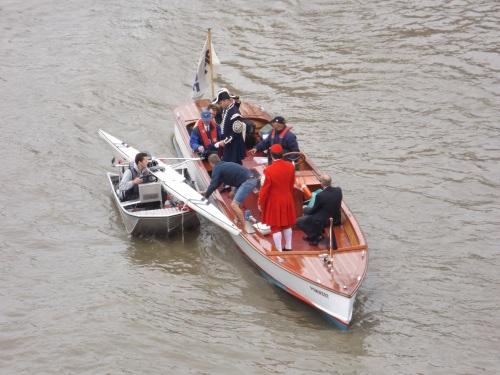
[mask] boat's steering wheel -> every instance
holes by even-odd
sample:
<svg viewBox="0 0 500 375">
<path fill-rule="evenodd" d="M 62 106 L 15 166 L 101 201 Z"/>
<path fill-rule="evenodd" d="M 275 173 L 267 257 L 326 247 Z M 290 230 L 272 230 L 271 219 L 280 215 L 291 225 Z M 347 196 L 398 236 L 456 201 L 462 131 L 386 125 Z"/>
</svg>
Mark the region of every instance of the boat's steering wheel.
<svg viewBox="0 0 500 375">
<path fill-rule="evenodd" d="M 158 181 L 158 179 L 155 175 L 151 174 L 147 175 L 144 175 L 142 178 L 143 183 L 147 183 L 156 182 Z"/>
<path fill-rule="evenodd" d="M 302 152 L 289 152 L 285 154 L 284 153 L 283 158 L 284 158 L 290 161 L 296 162 L 294 163 L 296 164 L 301 164 L 305 161 L 306 157 L 306 155 Z M 291 156 L 293 155 L 297 155 L 297 157 L 295 158 L 290 158 L 287 156 Z"/>
</svg>

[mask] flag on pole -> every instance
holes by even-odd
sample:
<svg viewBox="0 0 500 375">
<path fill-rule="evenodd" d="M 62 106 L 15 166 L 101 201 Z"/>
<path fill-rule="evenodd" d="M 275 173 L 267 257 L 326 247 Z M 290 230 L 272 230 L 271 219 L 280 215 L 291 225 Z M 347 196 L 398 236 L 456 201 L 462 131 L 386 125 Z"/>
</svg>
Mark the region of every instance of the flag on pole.
<svg viewBox="0 0 500 375">
<path fill-rule="evenodd" d="M 216 65 L 220 65 L 220 61 L 216 54 L 212 42 L 209 49 L 209 39 L 208 35 L 205 44 L 201 53 L 197 71 L 192 89 L 192 98 L 195 99 L 201 98 L 204 94 L 209 92 L 210 82 L 210 53 L 212 53 L 212 66 L 213 70 Z"/>
</svg>

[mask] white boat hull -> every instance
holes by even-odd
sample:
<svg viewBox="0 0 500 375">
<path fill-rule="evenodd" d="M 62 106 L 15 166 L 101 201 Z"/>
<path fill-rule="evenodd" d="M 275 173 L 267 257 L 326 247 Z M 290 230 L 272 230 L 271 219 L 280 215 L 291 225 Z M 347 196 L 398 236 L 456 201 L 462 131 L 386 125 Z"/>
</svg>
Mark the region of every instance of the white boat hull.
<svg viewBox="0 0 500 375">
<path fill-rule="evenodd" d="M 243 236 L 232 236 L 233 239 L 244 254 L 263 275 L 274 284 L 317 309 L 332 323 L 336 325 L 339 329 L 347 330 L 350 321 L 351 321 L 356 294 L 348 297 L 335 293 L 317 283 L 311 282 L 287 270 L 279 265 L 281 257 L 277 256 L 275 260 L 254 249 L 246 240 Z"/>
</svg>

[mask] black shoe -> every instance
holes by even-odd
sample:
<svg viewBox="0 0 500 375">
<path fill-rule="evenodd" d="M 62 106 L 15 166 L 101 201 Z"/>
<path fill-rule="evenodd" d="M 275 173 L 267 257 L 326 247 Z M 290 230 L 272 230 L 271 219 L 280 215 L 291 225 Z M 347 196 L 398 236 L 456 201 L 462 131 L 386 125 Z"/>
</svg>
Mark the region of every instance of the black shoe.
<svg viewBox="0 0 500 375">
<path fill-rule="evenodd" d="M 292 251 L 292 249 L 289 249 L 283 248 L 282 252 L 283 251 Z"/>
<path fill-rule="evenodd" d="M 231 191 L 231 186 L 227 185 L 225 185 L 221 190 L 220 188 L 220 193 L 222 193 L 226 192 Z"/>
<path fill-rule="evenodd" d="M 317 235 L 313 240 L 308 243 L 312 246 L 318 246 L 319 242 L 323 240 L 324 238 L 324 236 L 322 235 Z"/>
<path fill-rule="evenodd" d="M 324 239 L 325 237 L 321 234 L 315 234 L 311 235 L 305 236 L 302 238 L 307 241 L 311 241 Z"/>
</svg>

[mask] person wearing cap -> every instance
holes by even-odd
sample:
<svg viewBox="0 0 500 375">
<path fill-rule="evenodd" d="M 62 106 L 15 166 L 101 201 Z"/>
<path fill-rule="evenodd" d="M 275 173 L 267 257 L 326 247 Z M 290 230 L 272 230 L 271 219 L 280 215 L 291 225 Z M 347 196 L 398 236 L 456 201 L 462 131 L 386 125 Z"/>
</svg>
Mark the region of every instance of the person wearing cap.
<svg viewBox="0 0 500 375">
<path fill-rule="evenodd" d="M 272 145 L 277 144 L 281 145 L 283 149 L 284 154 L 291 152 L 299 152 L 299 148 L 296 136 L 291 130 L 293 127 L 286 125 L 286 120 L 281 116 L 276 116 L 269 122 L 273 128 L 273 130 L 269 136 L 265 139 L 258 143 L 255 147 L 250 150 L 250 153 L 254 154 L 257 152 L 262 152 L 268 150 Z M 294 160 L 293 156 L 289 160 Z"/>
<path fill-rule="evenodd" d="M 239 221 L 243 226 L 245 222 L 243 212 L 239 206 L 256 187 L 257 185 L 257 181 L 254 175 L 251 171 L 239 164 L 231 162 L 221 161 L 217 154 L 209 155 L 208 161 L 213 166 L 212 175 L 212 179 L 206 191 L 199 191 L 207 200 L 213 192 L 223 183 L 235 187 L 235 191 L 229 195 L 234 198 L 231 203 L 231 207 Z"/>
<path fill-rule="evenodd" d="M 198 153 L 201 157 L 205 158 L 212 154 L 218 154 L 218 148 L 224 146 L 224 141 L 221 141 L 221 129 L 214 121 L 212 112 L 206 109 L 201 112 L 201 117 L 197 122 L 194 127 L 190 137 L 190 145 L 193 151 Z"/>
<path fill-rule="evenodd" d="M 292 250 L 292 230 L 291 226 L 296 223 L 296 216 L 293 197 L 292 193 L 294 188 L 295 180 L 295 169 L 293 164 L 282 159 L 283 153 L 282 145 L 275 144 L 270 147 L 270 151 L 273 162 L 271 165 L 264 169 L 263 182 L 261 180 L 261 186 L 258 203 L 260 211 L 262 211 L 261 222 L 271 227 L 271 231 L 275 247 L 282 252 L 282 239 L 284 236 L 285 242 L 284 252 Z"/>
<path fill-rule="evenodd" d="M 324 238 L 322 234 L 325 227 L 328 227 L 330 223 L 330 218 L 332 218 L 332 225 L 335 226 L 341 225 L 341 205 L 343 197 L 341 187 L 332 187 L 332 178 L 328 175 L 324 174 L 319 177 L 320 183 L 323 190 L 316 195 L 315 201 L 313 207 L 304 209 L 304 216 L 297 219 L 297 226 L 307 234 L 302 238 L 313 246 L 317 246 L 320 241 Z M 333 236 L 334 250 L 338 246 Z"/>
<path fill-rule="evenodd" d="M 222 133 L 222 139 L 224 139 L 225 143 L 223 150 L 222 159 L 227 162 L 233 162 L 241 165 L 246 155 L 245 145 L 242 132 L 236 132 L 233 125 L 237 121 L 242 121 L 242 117 L 237 105 L 236 106 L 234 100 L 226 89 L 220 89 L 217 93 L 216 97 L 212 102 L 218 104 L 222 109 L 221 129 Z"/>
</svg>

